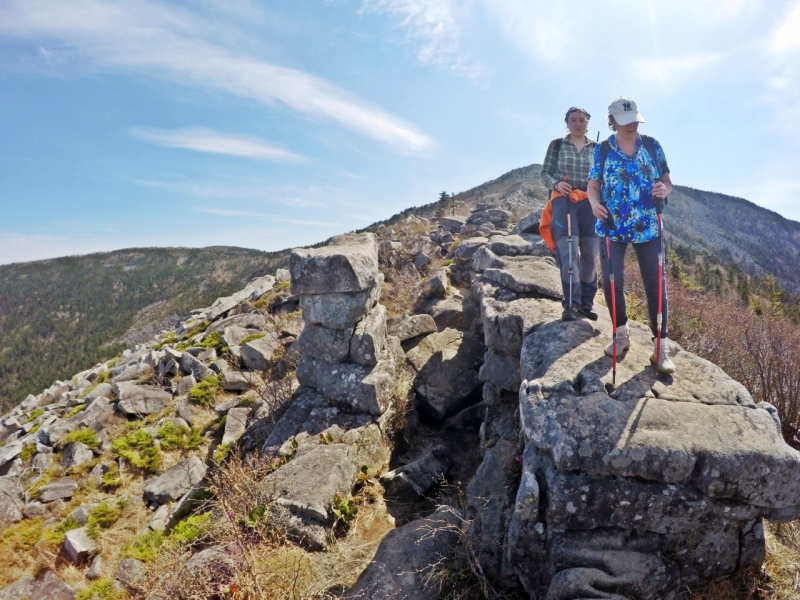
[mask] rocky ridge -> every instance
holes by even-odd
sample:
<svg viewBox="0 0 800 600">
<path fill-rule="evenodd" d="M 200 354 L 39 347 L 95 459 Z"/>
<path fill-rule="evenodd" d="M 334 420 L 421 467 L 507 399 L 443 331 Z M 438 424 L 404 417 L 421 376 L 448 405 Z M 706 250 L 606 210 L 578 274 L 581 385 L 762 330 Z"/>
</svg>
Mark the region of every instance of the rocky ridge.
<svg viewBox="0 0 800 600">
<path fill-rule="evenodd" d="M 338 511 L 366 474 L 378 474 L 389 502 L 408 507 L 353 587 L 327 593 L 351 598 L 437 598 L 427 576 L 433 565 L 462 560 L 466 547 L 490 589 L 523 590 L 533 598 L 581 599 L 606 594 L 633 599 L 677 598 L 680 590 L 764 562 L 763 518 L 789 522 L 800 517 L 800 454 L 784 444 L 774 408 L 753 402 L 746 390 L 713 365 L 671 343 L 666 347 L 679 369 L 673 378 L 656 377 L 650 364 L 647 328 L 632 325 L 633 347 L 619 363 L 616 388 L 610 389 L 610 362 L 601 349 L 610 336 L 610 321 L 561 323 L 559 274 L 536 230 L 536 213 L 512 225 L 509 211 L 480 205 L 472 213 L 432 222 L 411 216 L 403 226 L 417 232 L 413 241 L 389 229 L 337 237 L 321 248 L 294 250 L 289 269 L 254 281 L 241 291 L 194 312 L 174 330 L 29 398 L 0 420 L 0 528 L 43 516 L 58 525 L 86 479 L 130 468 L 129 460 L 113 452 L 120 424 L 142 422 L 154 438 L 167 423 L 188 431 L 201 420 L 196 399 L 213 383 L 230 393 L 212 407 L 225 421 L 216 447 L 279 460 L 262 494 L 291 541 L 311 552 L 327 552 Z M 143 481 L 138 501 L 151 515 L 145 530 L 168 530 L 183 519 L 217 462 L 191 452 Z M 60 551 L 89 576 L 103 556 L 77 510 L 90 515 L 92 504 L 74 507 Z M 45 575 L 25 576 L 0 592 L 0 598 L 74 598 L 75 591 L 50 570 Z M 247 391 L 271 377 L 291 372 L 297 364 L 291 399 L 279 406 Z M 409 292 L 412 308 L 391 320 L 381 298 L 384 285 L 396 285 L 401 275 L 417 282 Z M 119 589 L 137 595 L 135 580 L 147 566 L 130 558 L 105 567 Z M 466 484 L 465 505 L 434 507 L 428 501 L 446 478 Z M 31 590 L 42 584 L 58 588 L 50 597 Z M 286 316 L 278 330 L 270 327 L 268 315 Z M 220 551 L 212 547 L 197 553 L 197 563 Z M 87 429 L 94 434 L 77 440 L 73 433 Z M 47 472 L 65 475 L 45 482 Z"/>
</svg>

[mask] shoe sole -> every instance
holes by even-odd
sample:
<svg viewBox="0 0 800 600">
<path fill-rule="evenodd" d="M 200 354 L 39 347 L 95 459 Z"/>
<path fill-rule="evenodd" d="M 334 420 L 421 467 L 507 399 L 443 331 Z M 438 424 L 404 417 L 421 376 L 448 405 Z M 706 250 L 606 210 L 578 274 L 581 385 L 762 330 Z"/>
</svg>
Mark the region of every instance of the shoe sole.
<svg viewBox="0 0 800 600">
<path fill-rule="evenodd" d="M 671 369 L 665 369 L 657 365 L 654 354 L 650 356 L 650 362 L 655 366 L 656 366 L 658 372 L 665 374 L 673 374 L 677 371 L 674 367 Z"/>
<path fill-rule="evenodd" d="M 617 354 L 619 357 L 619 355 L 628 351 L 630 347 L 630 342 L 622 348 Z M 610 353 L 604 350 L 605 355 L 613 358 L 613 353 L 614 352 Z"/>
</svg>

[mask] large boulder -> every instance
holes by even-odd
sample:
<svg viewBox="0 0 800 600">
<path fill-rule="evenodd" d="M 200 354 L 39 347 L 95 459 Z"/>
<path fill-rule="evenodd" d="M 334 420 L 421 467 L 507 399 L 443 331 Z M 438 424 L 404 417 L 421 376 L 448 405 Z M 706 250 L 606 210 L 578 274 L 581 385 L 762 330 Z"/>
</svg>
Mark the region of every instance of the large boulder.
<svg viewBox="0 0 800 600">
<path fill-rule="evenodd" d="M 431 316 L 427 314 L 420 314 L 404 317 L 396 322 L 391 324 L 388 328 L 388 334 L 398 337 L 402 342 L 410 339 L 437 331 L 437 327 L 435 322 Z"/>
<path fill-rule="evenodd" d="M 190 490 L 205 477 L 206 465 L 199 457 L 190 457 L 177 464 L 158 477 L 147 481 L 144 486 L 144 497 L 147 502 L 159 504 L 176 501 Z"/>
<path fill-rule="evenodd" d="M 124 414 L 130 416 L 141 416 L 159 412 L 165 409 L 172 401 L 172 394 L 162 389 L 146 386 L 141 386 L 128 382 L 115 384 L 114 389 L 116 395 L 119 399 L 117 406 L 118 410 Z M 185 353 L 184 356 L 191 356 Z"/>
<path fill-rule="evenodd" d="M 94 459 L 94 455 L 91 449 L 81 442 L 71 442 L 64 447 L 62 454 L 61 465 L 66 468 L 76 467 L 88 463 Z"/>
<path fill-rule="evenodd" d="M 252 409 L 245 407 L 237 408 L 228 409 L 226 420 L 224 433 L 221 442 L 224 446 L 230 444 L 238 439 L 244 432 L 247 426 L 247 419 Z"/>
<path fill-rule="evenodd" d="M 58 500 L 70 498 L 74 494 L 78 487 L 78 482 L 70 478 L 66 478 L 44 486 L 38 489 L 37 498 L 41 503 L 48 503 Z"/>
<path fill-rule="evenodd" d="M 499 268 L 486 268 L 483 273 L 484 277 L 516 292 L 524 294 L 532 293 L 556 299 L 562 298 L 563 294 L 560 273 L 553 258 L 548 257 L 507 257 L 503 259 L 503 266 Z"/>
<path fill-rule="evenodd" d="M 444 331 L 427 336 L 414 348 L 406 356 L 407 361 L 415 370 L 414 388 L 417 392 L 421 407 L 437 420 L 441 420 L 459 411 L 470 396 L 479 386 L 478 370 L 482 361 L 484 349 L 480 339 L 473 334 L 453 329 L 445 329 Z"/>
<path fill-rule="evenodd" d="M 64 549 L 70 561 L 74 564 L 83 564 L 87 562 L 89 558 L 99 553 L 100 549 L 96 541 L 89 536 L 86 527 L 82 527 L 66 532 L 64 543 Z"/>
<path fill-rule="evenodd" d="M 343 598 L 350 600 L 368 598 L 372 600 L 435 600 L 440 597 L 438 589 L 431 577 L 432 569 L 453 557 L 458 539 L 458 529 L 463 526 L 461 515 L 452 507 L 443 506 L 426 518 L 413 521 L 388 533 L 382 541 L 371 563 Z"/>
<path fill-rule="evenodd" d="M 339 235 L 331 238 L 328 245 L 318 248 L 300 248 L 293 250 L 290 259 L 290 268 L 292 279 L 292 288 L 295 293 L 307 295 L 360 292 L 376 286 L 378 282 L 378 249 L 376 236 L 371 233 Z"/>
<path fill-rule="evenodd" d="M 246 343 L 241 348 L 241 353 L 245 363 L 250 370 L 265 370 L 269 368 L 272 363 L 272 359 L 275 353 L 281 346 L 280 341 L 273 335 L 266 335 L 266 336 Z"/>
<path fill-rule="evenodd" d="M 22 500 L 22 491 L 14 477 L 0 477 L 0 531 L 13 523 L 19 522 L 22 518 L 23 501 Z"/>
<path fill-rule="evenodd" d="M 435 447 L 427 454 L 419 459 L 381 475 L 381 482 L 389 496 L 409 500 L 414 500 L 428 492 L 437 483 L 441 483 L 452 464 L 449 451 L 443 444 Z"/>
<path fill-rule="evenodd" d="M 363 291 L 320 294 L 301 294 L 299 304 L 306 324 L 317 324 L 334 329 L 343 329 L 353 326 L 365 316 L 375 306 L 379 299 L 384 277 L 382 273 L 378 273 L 375 285 Z"/>
<path fill-rule="evenodd" d="M 260 313 L 254 312 L 252 313 L 243 313 L 231 316 L 217 321 L 211 324 L 206 330 L 206 334 L 217 332 L 222 332 L 229 327 L 238 327 L 256 331 L 250 331 L 251 334 L 257 331 L 265 330 L 266 324 L 266 318 Z"/>
<path fill-rule="evenodd" d="M 0 600 L 74 600 L 76 596 L 75 591 L 54 573 L 48 569 L 42 569 L 37 573 L 36 577 L 26 576 L 0 591 Z"/>
</svg>

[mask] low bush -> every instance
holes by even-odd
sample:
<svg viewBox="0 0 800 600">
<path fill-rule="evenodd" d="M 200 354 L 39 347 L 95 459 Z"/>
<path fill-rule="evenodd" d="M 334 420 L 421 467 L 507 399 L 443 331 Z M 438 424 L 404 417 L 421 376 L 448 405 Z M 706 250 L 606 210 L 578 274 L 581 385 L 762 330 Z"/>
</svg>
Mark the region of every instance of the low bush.
<svg viewBox="0 0 800 600">
<path fill-rule="evenodd" d="M 168 451 L 175 450 L 188 450 L 198 446 L 203 442 L 199 429 L 194 427 L 190 428 L 167 421 L 156 431 L 156 437 L 160 440 L 161 448 Z"/>
<path fill-rule="evenodd" d="M 163 532 L 151 530 L 135 538 L 131 543 L 127 545 L 123 551 L 123 557 L 127 558 L 131 558 L 145 562 L 152 562 L 157 557 L 165 538 Z"/>
<path fill-rule="evenodd" d="M 95 448 L 100 444 L 94 432 L 91 428 L 80 428 L 66 435 L 60 443 L 62 446 L 72 442 L 79 442 L 84 444 L 90 448 Z"/>
<path fill-rule="evenodd" d="M 116 439 L 112 443 L 112 449 L 114 453 L 130 462 L 135 467 L 151 472 L 156 472 L 161 464 L 161 455 L 159 447 L 157 446 L 153 437 L 146 431 L 141 429 L 134 433 L 128 434 Z"/>
<path fill-rule="evenodd" d="M 204 406 L 211 404 L 214 399 L 215 395 L 220 388 L 219 376 L 211 376 L 204 379 L 191 388 L 189 394 L 189 398 L 191 401 Z"/>
<path fill-rule="evenodd" d="M 79 528 L 80 524 L 71 516 L 67 516 L 66 518 L 52 528 L 46 531 L 43 538 L 48 542 L 55 544 L 62 544 L 65 538 L 65 534 L 69 531 Z"/>
<path fill-rule="evenodd" d="M 119 500 L 114 508 L 105 502 L 94 507 L 89 514 L 86 527 L 88 536 L 96 540 L 99 537 L 101 530 L 109 528 L 117 522 L 127 504 L 124 500 Z"/>
<path fill-rule="evenodd" d="M 30 460 L 37 454 L 36 446 L 34 443 L 30 443 L 24 446 L 19 456 L 21 461 L 26 464 L 30 462 Z"/>
<path fill-rule="evenodd" d="M 38 409 L 35 409 L 28 415 L 27 422 L 31 422 L 43 414 L 44 414 L 44 410 L 40 408 L 36 408 Z"/>
<path fill-rule="evenodd" d="M 114 583 L 111 579 L 102 578 L 93 582 L 85 589 L 76 594 L 75 600 L 124 600 L 128 598 L 128 594 L 122 590 L 115 590 Z"/>
</svg>

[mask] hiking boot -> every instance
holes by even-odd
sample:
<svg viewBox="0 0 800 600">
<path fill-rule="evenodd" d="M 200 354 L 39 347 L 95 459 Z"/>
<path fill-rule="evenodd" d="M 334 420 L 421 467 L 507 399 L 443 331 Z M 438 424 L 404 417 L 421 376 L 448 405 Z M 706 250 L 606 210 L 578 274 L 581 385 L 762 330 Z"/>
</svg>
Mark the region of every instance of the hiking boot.
<svg viewBox="0 0 800 600">
<path fill-rule="evenodd" d="M 573 307 L 569 306 L 564 309 L 562 315 L 562 321 L 573 321 L 577 320 L 578 316 L 577 310 Z"/>
<path fill-rule="evenodd" d="M 593 321 L 597 321 L 599 317 L 598 313 L 591 306 L 587 307 L 580 306 L 578 310 L 580 314 L 588 319 Z"/>
<path fill-rule="evenodd" d="M 630 348 L 630 338 L 627 325 L 622 325 L 617 328 L 616 346 L 617 356 L 619 356 Z M 605 348 L 605 354 L 610 357 L 613 357 L 614 347 L 614 341 Z"/>
<path fill-rule="evenodd" d="M 656 365 L 656 359 L 655 340 L 654 343 L 654 349 L 653 353 L 650 357 L 650 361 L 656 366 L 658 371 L 665 374 L 671 374 L 675 373 L 676 369 L 674 362 L 667 356 L 666 339 L 662 338 L 661 343 L 659 362 Z"/>
</svg>

